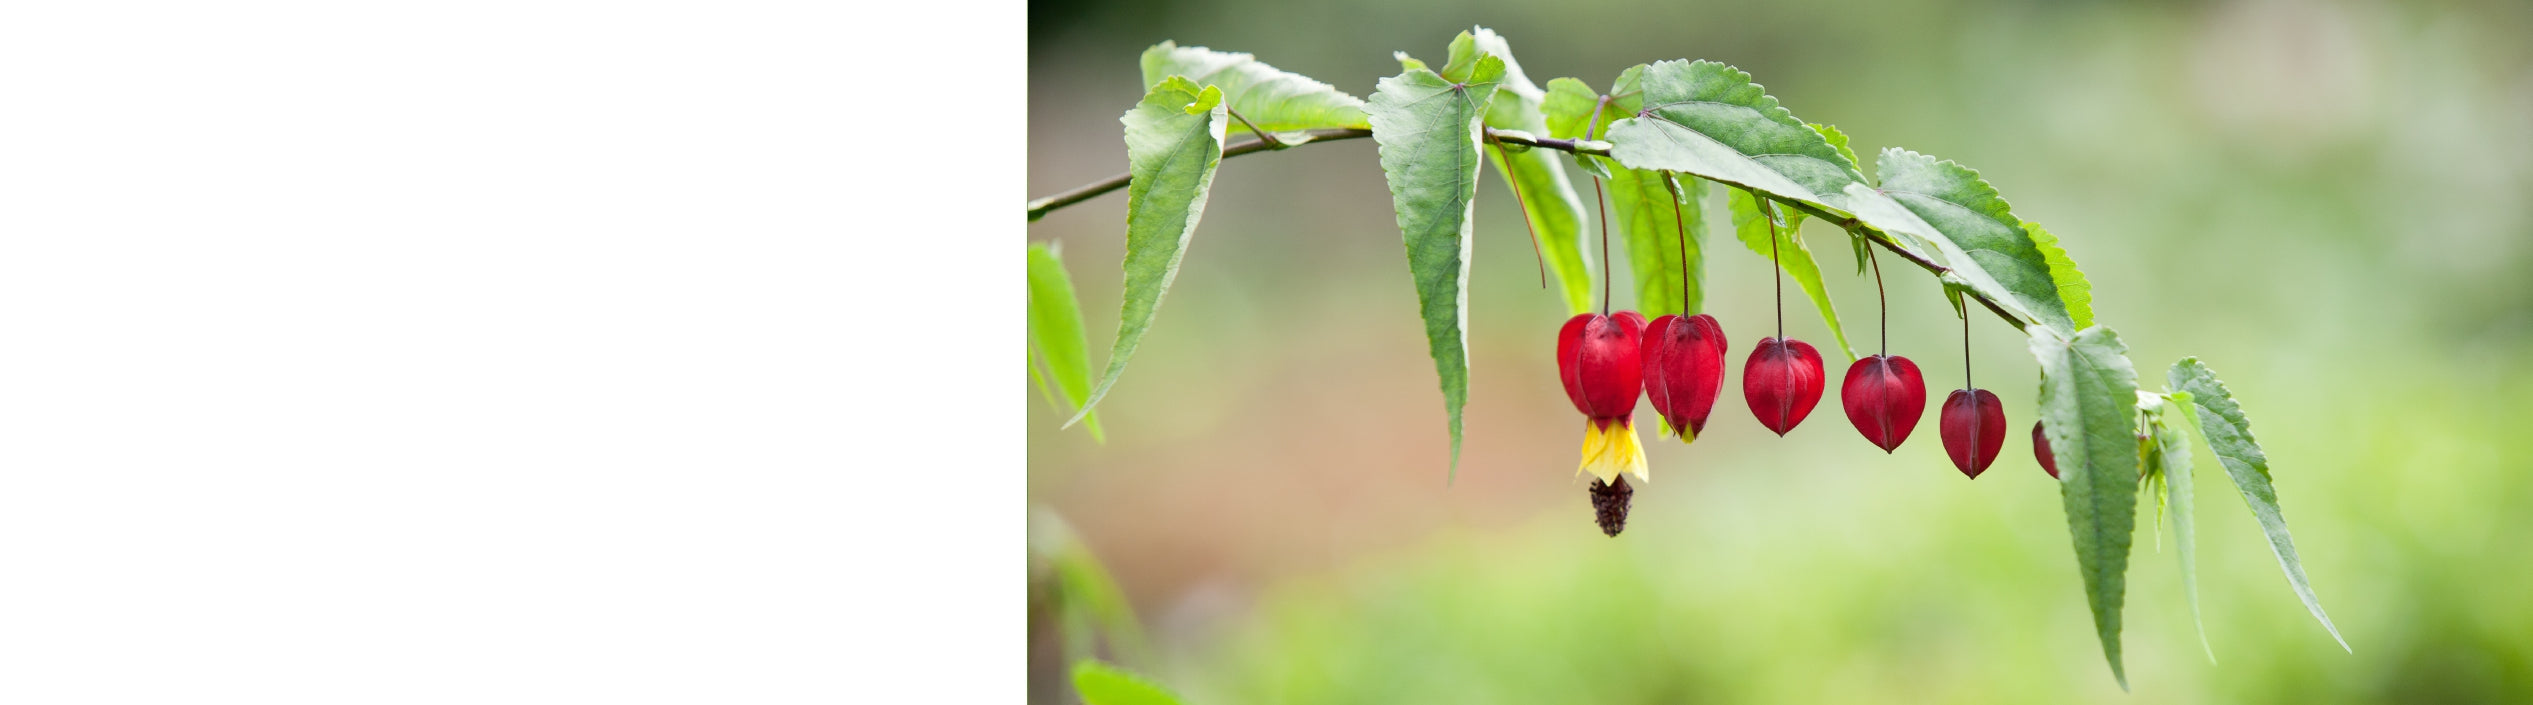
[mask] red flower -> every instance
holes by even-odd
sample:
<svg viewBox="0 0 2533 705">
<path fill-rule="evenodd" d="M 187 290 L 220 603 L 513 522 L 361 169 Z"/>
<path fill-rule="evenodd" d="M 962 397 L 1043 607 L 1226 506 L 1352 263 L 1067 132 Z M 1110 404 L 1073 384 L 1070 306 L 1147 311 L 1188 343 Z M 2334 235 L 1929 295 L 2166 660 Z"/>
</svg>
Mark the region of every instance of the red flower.
<svg viewBox="0 0 2533 705">
<path fill-rule="evenodd" d="M 2003 443 L 2007 425 L 2000 400 L 1990 392 L 1982 389 L 1961 389 L 1950 393 L 1941 410 L 1941 436 L 1948 455 L 1956 466 L 1973 480 L 1994 461 Z"/>
<path fill-rule="evenodd" d="M 1926 397 L 1921 375 L 1916 365 L 1905 357 L 1886 355 L 1875 355 L 1858 360 L 1847 373 L 1842 388 L 1841 400 L 1848 418 L 1866 439 L 1889 453 L 1904 442 L 1922 415 Z"/>
<path fill-rule="evenodd" d="M 1727 340 L 1716 319 L 1707 314 L 1684 317 L 1669 314 L 1655 319 L 1645 331 L 1642 351 L 1644 392 L 1662 418 L 1666 432 L 1690 443 L 1702 429 L 1719 394 L 1726 367 Z"/>
<path fill-rule="evenodd" d="M 1818 402 L 1823 390 L 1824 378 L 1821 359 L 1813 347 L 1800 341 L 1770 337 L 1761 340 L 1747 361 L 1744 379 L 1745 399 L 1753 413 L 1764 426 L 1782 436 L 1801 422 Z"/>
<path fill-rule="evenodd" d="M 1587 433 L 1580 472 L 1589 472 L 1604 482 L 1616 481 L 1621 472 L 1630 472 L 1648 480 L 1644 455 L 1632 426 L 1632 413 L 1642 390 L 1641 343 L 1644 318 L 1632 311 L 1621 311 L 1609 316 L 1588 313 L 1575 316 L 1562 327 L 1558 341 L 1558 366 L 1564 387 L 1577 409 L 1587 416 Z"/>
</svg>

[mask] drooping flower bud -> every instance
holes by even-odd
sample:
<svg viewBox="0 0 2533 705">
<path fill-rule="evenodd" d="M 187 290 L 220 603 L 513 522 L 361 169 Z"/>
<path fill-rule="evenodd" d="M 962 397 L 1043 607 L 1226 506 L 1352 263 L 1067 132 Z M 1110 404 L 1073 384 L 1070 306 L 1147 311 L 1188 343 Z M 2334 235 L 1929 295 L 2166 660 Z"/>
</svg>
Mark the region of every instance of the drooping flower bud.
<svg viewBox="0 0 2533 705">
<path fill-rule="evenodd" d="M 2035 456 L 2041 467 L 2054 479 L 2059 478 L 2059 472 L 2054 463 L 2054 455 L 2043 432 L 2042 422 L 2036 421 L 2032 434 L 2033 445 Z"/>
<path fill-rule="evenodd" d="M 1781 436 L 1796 427 L 1816 405 L 1823 391 L 1824 377 L 1821 359 L 1813 347 L 1800 341 L 1770 337 L 1761 340 L 1747 361 L 1744 378 L 1745 399 L 1753 413 L 1763 425 Z"/>
<path fill-rule="evenodd" d="M 1889 453 L 1902 444 L 1922 415 L 1926 397 L 1921 374 L 1916 365 L 1905 357 L 1889 355 L 1875 355 L 1858 360 L 1847 372 L 1842 388 L 1841 400 L 1848 418 L 1867 440 Z"/>
<path fill-rule="evenodd" d="M 2001 448 L 2006 432 L 2006 422 L 2001 403 L 1995 395 L 1985 389 L 1962 389 L 1951 392 L 1941 410 L 1940 432 L 1947 453 L 1955 465 L 1973 480 L 1992 464 Z"/>
<path fill-rule="evenodd" d="M 1726 365 L 1727 340 L 1718 322 L 1709 314 L 1686 316 L 1667 315 L 1657 318 L 1647 327 L 1643 341 L 1643 384 L 1647 397 L 1664 422 L 1664 428 L 1684 442 L 1691 442 L 1702 429 L 1720 392 Z"/>
<path fill-rule="evenodd" d="M 1645 457 L 1632 425 L 1632 413 L 1643 388 L 1641 360 L 1643 317 L 1633 311 L 1623 311 L 1607 316 L 1586 313 L 1573 317 L 1561 329 L 1558 344 L 1558 362 L 1562 384 L 1578 410 L 1588 417 L 1580 472 L 1588 472 L 1605 483 L 1615 481 L 1623 471 L 1648 480 Z"/>
</svg>

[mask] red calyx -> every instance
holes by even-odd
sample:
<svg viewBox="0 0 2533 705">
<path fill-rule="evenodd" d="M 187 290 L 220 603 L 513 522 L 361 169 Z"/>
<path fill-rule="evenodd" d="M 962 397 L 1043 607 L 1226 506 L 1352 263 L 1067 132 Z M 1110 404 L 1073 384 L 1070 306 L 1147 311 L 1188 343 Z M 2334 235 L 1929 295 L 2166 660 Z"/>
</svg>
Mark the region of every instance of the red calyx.
<svg viewBox="0 0 2533 705">
<path fill-rule="evenodd" d="M 1684 317 L 1669 314 L 1655 319 L 1645 330 L 1641 355 L 1645 393 L 1672 433 L 1687 443 L 1700 433 L 1720 392 L 1726 365 L 1727 339 L 1718 322 L 1709 314 Z"/>
<path fill-rule="evenodd" d="M 1607 316 L 1589 313 L 1574 316 L 1562 327 L 1558 340 L 1558 365 L 1564 388 L 1579 411 L 1595 420 L 1630 418 L 1642 388 L 1641 345 L 1644 320 L 1637 312 L 1621 311 Z"/>
<path fill-rule="evenodd" d="M 1824 377 L 1821 359 L 1813 347 L 1800 341 L 1770 337 L 1761 340 L 1747 361 L 1744 379 L 1745 400 L 1762 425 L 1782 436 L 1800 423 L 1818 402 L 1823 390 Z"/>
<path fill-rule="evenodd" d="M 2032 433 L 2033 445 L 2035 456 L 2041 467 L 2054 479 L 2059 478 L 2059 472 L 2054 463 L 2054 455 L 2043 432 L 2042 422 L 2036 421 Z"/>
<path fill-rule="evenodd" d="M 2001 448 L 2006 432 L 2006 422 L 2001 403 L 1995 395 L 1985 389 L 1962 389 L 1951 392 L 1941 410 L 1940 433 L 1947 453 L 1955 465 L 1973 480 L 1992 464 Z"/>
<path fill-rule="evenodd" d="M 1917 366 L 1905 357 L 1886 355 L 1875 355 L 1858 360 L 1847 372 L 1842 388 L 1841 401 L 1848 418 L 1867 440 L 1889 453 L 1904 442 L 1922 415 L 1926 399 L 1922 377 Z"/>
</svg>

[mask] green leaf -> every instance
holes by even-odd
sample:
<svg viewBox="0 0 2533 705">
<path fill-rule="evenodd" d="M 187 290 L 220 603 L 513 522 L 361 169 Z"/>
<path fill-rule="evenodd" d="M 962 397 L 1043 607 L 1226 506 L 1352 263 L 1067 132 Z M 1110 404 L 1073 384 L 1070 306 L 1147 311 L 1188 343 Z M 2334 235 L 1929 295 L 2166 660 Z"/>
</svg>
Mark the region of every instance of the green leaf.
<svg viewBox="0 0 2533 705">
<path fill-rule="evenodd" d="M 2254 439 L 2247 417 L 2221 381 L 2196 357 L 2187 357 L 2174 364 L 2167 373 L 2168 388 L 2190 394 L 2203 435 L 2264 531 L 2292 587 L 2309 611 L 2346 651 L 2348 646 L 2322 608 L 2304 570 L 2280 508 L 2265 454 Z"/>
<path fill-rule="evenodd" d="M 2120 636 L 2126 572 L 2133 534 L 2141 457 L 2137 440 L 2135 373 L 2115 332 L 2098 325 L 2081 332 L 2071 340 L 2046 327 L 2028 328 L 2029 344 L 2042 372 L 2037 411 L 2061 475 L 2062 499 L 2088 601 L 2108 663 L 2124 691 L 2127 687 L 2121 655 Z"/>
<path fill-rule="evenodd" d="M 1615 223 L 1621 231 L 1636 279 L 1636 309 L 1648 319 L 1670 314 L 1687 315 L 1701 310 L 1703 260 L 1700 236 L 1704 231 L 1702 182 L 1692 177 L 1681 183 L 1668 173 L 1617 168 L 1608 182 Z"/>
<path fill-rule="evenodd" d="M 1168 690 L 1137 675 L 1095 660 L 1084 660 L 1076 663 L 1073 672 L 1074 687 L 1086 705 L 1180 705 L 1183 701 Z"/>
<path fill-rule="evenodd" d="M 1776 233 L 1775 251 L 1780 267 L 1813 302 L 1837 342 L 1837 346 L 1851 364 L 1857 356 L 1843 329 L 1825 287 L 1821 272 L 1813 255 L 1799 236 L 1799 228 L 1804 216 L 1800 213 L 1780 206 L 1776 210 L 1783 222 L 1772 230 L 1769 221 L 1751 194 L 1744 189 L 1729 189 L 1728 206 L 1738 239 L 1750 250 L 1763 258 L 1771 256 L 1771 232 Z"/>
<path fill-rule="evenodd" d="M 1143 100 L 1121 118 L 1130 162 L 1123 292 L 1119 326 L 1106 371 L 1072 422 L 1080 422 L 1114 385 L 1154 319 L 1161 298 L 1176 275 L 1187 244 L 1198 223 L 1221 157 L 1227 122 L 1222 93 L 1216 86 L 1199 87 L 1186 78 L 1173 76 L 1157 82 Z"/>
<path fill-rule="evenodd" d="M 1577 139 L 1589 136 L 1605 139 L 1616 122 L 1637 112 L 1642 106 L 1641 79 L 1646 66 L 1638 65 L 1623 71 L 1613 86 L 1610 101 L 1605 104 L 1600 102 L 1601 93 L 1593 90 L 1583 81 L 1571 78 L 1551 79 L 1542 104 L 1549 136 L 1561 139 Z"/>
<path fill-rule="evenodd" d="M 1592 264 L 1583 244 L 1584 209 L 1571 181 L 1558 161 L 1557 153 L 1546 149 L 1515 153 L 1490 150 L 1488 155 L 1524 210 L 1527 226 L 1536 237 L 1538 249 L 1573 314 L 1592 309 Z"/>
<path fill-rule="evenodd" d="M 2033 221 L 2023 221 L 2022 226 L 2045 261 L 2051 278 L 2074 326 L 2079 330 L 2093 325 L 2091 287 L 2085 276 L 2064 250 L 2058 238 Z"/>
<path fill-rule="evenodd" d="M 1452 443 L 1452 476 L 1456 475 L 1468 381 L 1466 342 L 1466 305 L 1473 206 L 1481 159 L 1482 120 L 1505 72 L 1501 59 L 1482 57 L 1466 82 L 1453 82 L 1430 70 L 1412 69 L 1381 81 L 1366 107 L 1404 241 L 1429 345 L 1443 392 Z"/>
<path fill-rule="evenodd" d="M 1736 68 L 1712 62 L 1665 61 L 1649 65 L 1641 75 L 1642 112 L 1611 127 L 1614 158 L 1626 167 L 1677 171 L 1753 190 L 1848 227 L 1864 226 L 1886 234 L 1894 246 L 1946 270 L 1994 305 L 2016 327 L 2040 322 L 2070 336 L 2074 332 L 2036 251 L 2015 225 L 2004 229 L 2018 240 L 2003 238 L 1970 218 L 2003 213 L 2003 202 L 1971 171 L 1910 153 L 1884 154 L 1883 188 L 1897 187 L 1901 197 L 1886 195 L 1865 179 L 1851 158 L 1822 131 L 1801 122 Z M 2037 268 L 1992 274 L 1986 268 L 2027 263 Z M 1918 209 L 1941 215 L 1931 224 Z M 1954 233 L 1942 227 L 1970 228 Z"/>
<path fill-rule="evenodd" d="M 1091 384 L 1087 337 L 1078 299 L 1056 248 L 1047 244 L 1033 243 L 1029 246 L 1028 262 L 1030 343 L 1037 360 L 1043 361 L 1062 394 L 1061 410 L 1070 413 L 1081 412 L 1080 401 L 1087 398 Z M 1085 428 L 1095 441 L 1104 442 L 1104 435 L 1095 414 L 1084 413 L 1083 418 Z M 1039 374 L 1034 363 L 1031 368 L 1034 378 Z M 1040 378 L 1042 392 L 1049 386 Z"/>
<path fill-rule="evenodd" d="M 1840 195 L 1847 185 L 1865 183 L 1855 165 L 1818 133 L 1792 115 L 1741 71 L 1713 61 L 1673 61 L 1651 63 L 1640 73 L 1641 112 L 1612 124 L 1607 139 L 1615 145 L 1613 156 L 1627 167 L 1680 171 L 1786 198 L 1844 208 Z"/>
<path fill-rule="evenodd" d="M 1362 101 L 1325 83 L 1257 61 L 1248 53 L 1221 52 L 1199 47 L 1180 47 L 1166 40 L 1144 52 L 1141 61 L 1144 84 L 1151 88 L 1171 76 L 1184 76 L 1196 85 L 1211 85 L 1221 89 L 1228 107 L 1264 131 L 1279 132 L 1326 128 L 1368 128 Z M 1236 133 L 1247 133 L 1247 129 L 1235 121 L 1229 128 Z"/>
<path fill-rule="evenodd" d="M 2211 662 L 2216 662 L 2212 646 L 2208 640 L 2201 613 L 2195 565 L 2194 497 L 2191 440 L 2197 433 L 2189 395 L 2186 391 L 2169 395 L 2140 395 L 2156 397 L 2160 402 L 2147 414 L 2152 426 L 2152 439 L 2164 480 L 2165 502 L 2172 516 L 2177 552 L 2188 605 L 2203 648 Z"/>
<path fill-rule="evenodd" d="M 1819 134 L 1843 157 L 1851 164 L 1860 163 L 1860 160 L 1850 147 L 1850 137 L 1834 126 L 1820 123 L 1807 123 L 1807 126 Z"/>
<path fill-rule="evenodd" d="M 1877 163 L 1881 192 L 1933 227 L 1934 233 L 1977 265 L 1955 268 L 1974 289 L 1996 300 L 2001 291 L 2044 324 L 2067 332 L 2081 330 L 2072 321 L 2055 283 L 2051 265 L 1996 190 L 1966 166 L 1901 149 L 1886 149 Z M 1947 249 L 1947 262 L 1965 261 Z"/>
<path fill-rule="evenodd" d="M 1634 113 L 1642 105 L 1639 85 L 1644 66 L 1638 65 L 1623 71 L 1612 89 L 1609 102 L 1601 102 L 1602 95 L 1580 80 L 1569 78 L 1551 80 L 1541 108 L 1549 136 L 1562 139 L 1605 138 L 1615 121 Z M 1605 158 L 1578 154 L 1573 156 L 1579 167 L 1605 180 L 1613 178 L 1611 161 Z"/>
<path fill-rule="evenodd" d="M 1046 562 L 1053 576 L 1053 599 L 1062 625 L 1066 659 L 1091 658 L 1096 643 L 1104 639 L 1114 655 L 1131 664 L 1151 664 L 1150 648 L 1128 600 L 1104 565 L 1060 515 L 1039 506 L 1030 507 L 1029 545 L 1031 552 Z"/>
<path fill-rule="evenodd" d="M 1548 150 L 1523 151 L 1487 150 L 1487 154 L 1524 210 L 1526 220 L 1548 269 L 1554 274 L 1572 313 L 1581 313 L 1593 309 L 1591 264 L 1582 239 L 1585 213 L 1576 190 L 1558 161 L 1558 155 Z M 1486 124 L 1497 129 L 1546 134 L 1547 128 L 1541 106 L 1546 93 L 1528 80 L 1510 52 L 1509 43 L 1489 29 L 1479 27 L 1460 34 L 1450 45 L 1450 62 L 1441 73 L 1446 80 L 1464 82 L 1483 56 L 1494 56 L 1504 63 L 1504 77 L 1487 113 Z"/>
</svg>

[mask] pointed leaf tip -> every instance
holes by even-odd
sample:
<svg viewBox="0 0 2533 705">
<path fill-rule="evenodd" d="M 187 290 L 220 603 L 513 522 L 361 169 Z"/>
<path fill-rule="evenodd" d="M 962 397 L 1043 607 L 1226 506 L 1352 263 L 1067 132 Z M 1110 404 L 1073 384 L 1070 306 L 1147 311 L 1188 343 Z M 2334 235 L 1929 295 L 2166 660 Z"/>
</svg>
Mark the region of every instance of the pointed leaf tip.
<svg viewBox="0 0 2533 705">
<path fill-rule="evenodd" d="M 1218 87 L 1197 85 L 1185 77 L 1173 75 L 1158 80 L 1140 103 L 1121 117 L 1130 160 L 1123 290 L 1119 325 L 1106 371 L 1067 427 L 1083 420 L 1113 387 L 1157 315 L 1157 307 L 1173 280 L 1202 214 L 1218 164 L 1229 120 Z M 1186 108 L 1199 103 L 1208 109 L 1191 114 Z"/>
<path fill-rule="evenodd" d="M 1382 80 L 1366 105 L 1381 164 L 1390 187 L 1429 348 L 1444 398 L 1453 456 L 1450 472 L 1455 481 L 1468 383 L 1466 312 L 1474 200 L 1481 162 L 1483 121 L 1504 75 L 1504 63 L 1492 55 L 1475 59 L 1467 79 L 1456 82 L 1428 69 L 1412 69 Z"/>
<path fill-rule="evenodd" d="M 2190 394 L 2203 436 L 2261 526 L 2293 590 L 2315 618 L 2345 651 L 2353 651 L 2322 608 L 2307 576 L 2281 510 L 2266 455 L 2254 438 L 2247 417 L 2226 386 L 2196 357 L 2185 357 L 2170 368 L 2167 377 L 2168 389 Z"/>
</svg>

